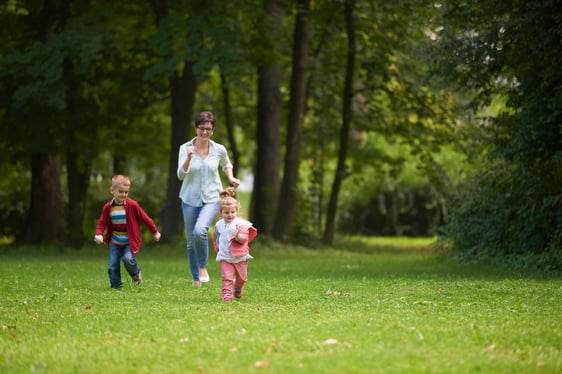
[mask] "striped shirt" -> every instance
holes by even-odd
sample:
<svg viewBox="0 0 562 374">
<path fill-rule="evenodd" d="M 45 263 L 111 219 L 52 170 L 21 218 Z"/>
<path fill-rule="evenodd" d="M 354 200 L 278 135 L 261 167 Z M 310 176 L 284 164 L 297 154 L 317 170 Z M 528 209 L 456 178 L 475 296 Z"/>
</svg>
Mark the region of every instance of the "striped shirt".
<svg viewBox="0 0 562 374">
<path fill-rule="evenodd" d="M 112 243 L 121 246 L 129 245 L 129 241 L 126 228 L 126 213 L 124 204 L 118 204 L 115 202 L 113 202 L 110 211 L 110 215 L 112 227 L 113 227 L 111 239 Z"/>
</svg>

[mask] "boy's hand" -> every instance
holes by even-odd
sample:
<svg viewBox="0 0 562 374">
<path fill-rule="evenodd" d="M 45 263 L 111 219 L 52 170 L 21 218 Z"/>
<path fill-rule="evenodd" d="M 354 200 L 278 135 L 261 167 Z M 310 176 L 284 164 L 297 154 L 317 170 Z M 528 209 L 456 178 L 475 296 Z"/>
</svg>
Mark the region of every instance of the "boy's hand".
<svg viewBox="0 0 562 374">
<path fill-rule="evenodd" d="M 103 235 L 95 235 L 94 238 L 94 242 L 98 244 L 102 244 L 103 242 Z"/>
<path fill-rule="evenodd" d="M 160 232 L 157 232 L 154 234 L 153 235 L 154 240 L 158 242 L 159 241 L 161 236 Z"/>
</svg>

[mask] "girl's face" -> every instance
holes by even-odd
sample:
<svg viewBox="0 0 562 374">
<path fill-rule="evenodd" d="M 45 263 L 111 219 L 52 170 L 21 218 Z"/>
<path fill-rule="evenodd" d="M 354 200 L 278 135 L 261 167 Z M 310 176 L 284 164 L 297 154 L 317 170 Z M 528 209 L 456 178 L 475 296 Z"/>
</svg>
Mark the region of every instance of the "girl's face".
<svg viewBox="0 0 562 374">
<path fill-rule="evenodd" d="M 113 196 L 115 201 L 119 204 L 123 204 L 128 195 L 130 187 L 130 185 L 122 184 L 115 188 L 111 187 L 110 190 Z"/>
<path fill-rule="evenodd" d="M 233 221 L 237 216 L 237 210 L 236 206 L 228 206 L 223 208 L 221 212 L 221 216 L 227 224 Z"/>
</svg>

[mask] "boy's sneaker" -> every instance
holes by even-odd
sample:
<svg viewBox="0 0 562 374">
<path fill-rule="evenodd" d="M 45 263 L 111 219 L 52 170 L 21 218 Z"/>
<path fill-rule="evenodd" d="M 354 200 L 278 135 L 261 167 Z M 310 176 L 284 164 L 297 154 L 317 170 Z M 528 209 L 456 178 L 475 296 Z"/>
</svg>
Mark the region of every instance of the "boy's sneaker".
<svg viewBox="0 0 562 374">
<path fill-rule="evenodd" d="M 140 270 L 139 273 L 137 275 L 133 276 L 133 281 L 135 285 L 141 285 L 142 283 L 142 278 Z"/>
<path fill-rule="evenodd" d="M 235 288 L 234 291 L 234 296 L 239 299 L 242 298 L 242 288 Z"/>
</svg>

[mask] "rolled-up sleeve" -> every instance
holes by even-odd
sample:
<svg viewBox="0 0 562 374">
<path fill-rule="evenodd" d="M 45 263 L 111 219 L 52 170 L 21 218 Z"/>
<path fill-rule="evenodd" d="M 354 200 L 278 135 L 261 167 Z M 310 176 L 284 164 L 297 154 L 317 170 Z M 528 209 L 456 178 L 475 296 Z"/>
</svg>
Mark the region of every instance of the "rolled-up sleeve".
<svg viewBox="0 0 562 374">
<path fill-rule="evenodd" d="M 188 171 L 183 169 L 183 165 L 185 162 L 188 156 L 187 151 L 187 147 L 191 145 L 191 141 L 182 145 L 181 144 L 178 154 L 178 162 L 177 175 L 178 179 L 183 181 Z"/>
</svg>

